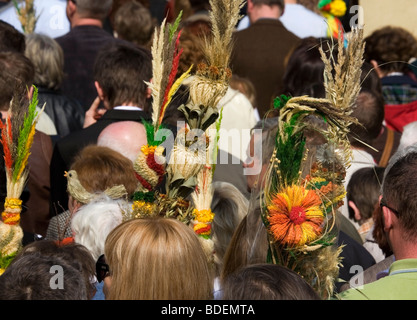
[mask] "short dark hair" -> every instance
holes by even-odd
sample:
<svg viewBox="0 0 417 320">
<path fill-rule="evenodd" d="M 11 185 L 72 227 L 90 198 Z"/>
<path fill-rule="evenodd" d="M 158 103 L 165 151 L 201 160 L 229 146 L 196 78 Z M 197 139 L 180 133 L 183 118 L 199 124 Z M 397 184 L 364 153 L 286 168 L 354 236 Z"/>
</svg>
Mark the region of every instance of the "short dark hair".
<svg viewBox="0 0 417 320">
<path fill-rule="evenodd" d="M 324 69 L 325 67 L 319 49 L 322 45 L 322 40 L 308 36 L 307 38 L 301 39 L 298 45 L 292 52 L 286 65 L 283 80 L 285 87 L 283 93 L 292 96 L 297 96 L 308 95 L 317 98 L 325 98 L 324 77 Z M 324 50 L 325 52 L 329 52 L 328 50 Z"/>
<path fill-rule="evenodd" d="M 281 9 L 283 11 L 285 7 L 285 1 L 283 0 L 252 0 L 252 3 L 255 5 L 264 5 L 271 6 L 278 5 Z"/>
<path fill-rule="evenodd" d="M 0 107 L 2 111 L 7 111 L 9 107 L 9 104 L 16 93 L 20 99 L 26 92 L 25 90 L 33 84 L 34 76 L 35 74 L 34 67 L 31 61 L 23 54 L 16 52 L 0 52 Z"/>
<path fill-rule="evenodd" d="M 417 146 L 413 145 L 405 149 L 400 157 L 396 158 L 394 154 L 392 159 L 393 164 L 389 163 L 386 169 L 382 187 L 382 195 L 388 205 L 399 213 L 398 220 L 404 231 L 404 239 L 413 240 L 417 239 L 417 196 Z"/>
<path fill-rule="evenodd" d="M 320 300 L 320 296 L 317 293 L 300 275 L 288 268 L 283 266 L 274 264 L 263 263 L 249 265 L 242 268 L 236 272 L 228 276 L 223 283 L 223 300 Z"/>
<path fill-rule="evenodd" d="M 25 45 L 25 35 L 8 23 L 0 19 L 0 52 L 9 51 L 13 51 L 18 52 L 24 54 L 26 46 Z"/>
<path fill-rule="evenodd" d="M 358 119 L 360 124 L 353 124 L 349 127 L 350 131 L 348 136 L 351 144 L 353 147 L 364 148 L 364 144 L 359 141 L 361 141 L 369 145 L 372 145 L 374 140 L 380 135 L 382 129 L 384 117 L 384 101 L 382 95 L 375 91 L 362 90 L 359 94 L 356 101 L 356 107 L 353 109 L 352 116 Z"/>
<path fill-rule="evenodd" d="M 113 29 L 117 32 L 117 37 L 131 42 L 138 45 L 150 47 L 150 43 L 154 30 L 154 22 L 150 10 L 140 3 L 135 1 L 129 1 L 120 6 L 114 15 Z"/>
<path fill-rule="evenodd" d="M 46 256 L 37 252 L 22 256 L 9 266 L 0 278 L 0 300 L 87 300 L 88 298 L 81 272 L 75 268 L 67 261 L 61 257 L 50 256 Z M 61 268 L 63 275 L 62 279 L 63 283 L 63 287 L 56 288 L 52 287 L 54 273 L 57 267 Z"/>
<path fill-rule="evenodd" d="M 107 97 L 111 107 L 117 106 L 127 102 L 131 102 L 137 104 L 137 106 L 144 107 L 146 103 L 146 94 L 147 86 L 143 81 L 150 81 L 152 74 L 152 55 L 148 49 L 136 47 L 127 43 L 116 41 L 100 50 L 96 59 L 94 67 L 94 79 L 99 83 Z"/>
<path fill-rule="evenodd" d="M 77 9 L 80 15 L 85 18 L 89 18 L 103 20 L 108 16 L 112 8 L 113 0 L 78 0 L 72 2 L 76 3 Z"/>
<path fill-rule="evenodd" d="M 88 300 L 92 298 L 95 292 L 95 287 L 91 280 L 95 275 L 95 262 L 93 257 L 89 250 L 84 246 L 82 244 L 73 242 L 65 244 L 62 244 L 53 240 L 42 240 L 40 241 L 36 241 L 24 246 L 12 262 L 11 265 L 17 261 L 23 256 L 37 254 L 46 259 L 50 257 L 60 258 L 80 273 L 79 277 L 84 281 L 84 292 L 86 293 Z"/>
<path fill-rule="evenodd" d="M 382 181 L 385 168 L 383 167 L 373 166 L 375 167 L 369 167 L 361 168 L 355 171 L 350 178 L 346 189 L 347 195 L 347 201 L 353 201 L 361 213 L 362 221 L 365 221 L 372 217 L 375 210 L 378 206 L 378 202 L 379 198 Z M 349 206 L 349 218 L 354 220 L 354 210 Z"/>
</svg>

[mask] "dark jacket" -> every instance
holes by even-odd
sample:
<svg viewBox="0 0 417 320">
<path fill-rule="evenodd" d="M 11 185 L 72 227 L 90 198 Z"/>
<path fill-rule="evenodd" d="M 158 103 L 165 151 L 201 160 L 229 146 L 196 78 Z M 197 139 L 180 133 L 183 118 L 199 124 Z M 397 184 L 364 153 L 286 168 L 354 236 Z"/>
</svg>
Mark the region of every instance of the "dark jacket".
<svg viewBox="0 0 417 320">
<path fill-rule="evenodd" d="M 284 74 L 285 62 L 292 50 L 298 43 L 300 39 L 292 33 L 288 31 L 278 19 L 259 19 L 247 28 L 233 34 L 233 42 L 234 46 L 231 58 L 231 68 L 233 73 L 241 77 L 249 79 L 255 87 L 256 95 L 256 102 L 255 107 L 258 109 L 261 119 L 270 108 L 272 100 L 277 96 L 282 93 L 283 83 L 282 79 Z"/>
<path fill-rule="evenodd" d="M 51 118 L 55 125 L 59 137 L 61 138 L 72 132 L 82 129 L 85 115 L 85 111 L 78 101 L 62 94 L 58 91 L 49 90 L 39 87 L 38 90 L 38 104 L 41 108 L 45 103 L 45 113 Z"/>
</svg>

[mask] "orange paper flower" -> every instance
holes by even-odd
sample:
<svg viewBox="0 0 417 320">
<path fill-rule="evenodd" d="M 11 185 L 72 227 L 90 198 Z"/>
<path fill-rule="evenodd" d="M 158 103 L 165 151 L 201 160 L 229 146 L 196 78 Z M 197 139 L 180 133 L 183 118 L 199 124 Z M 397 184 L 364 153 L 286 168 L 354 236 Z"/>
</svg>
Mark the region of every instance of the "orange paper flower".
<svg viewBox="0 0 417 320">
<path fill-rule="evenodd" d="M 268 206 L 270 230 L 276 241 L 290 247 L 301 246 L 317 239 L 322 234 L 322 224 L 324 220 L 324 215 L 320 208 L 321 200 L 319 196 L 312 190 L 307 190 L 303 187 L 294 185 L 286 188 L 282 192 L 277 194 L 272 197 L 272 203 Z"/>
</svg>

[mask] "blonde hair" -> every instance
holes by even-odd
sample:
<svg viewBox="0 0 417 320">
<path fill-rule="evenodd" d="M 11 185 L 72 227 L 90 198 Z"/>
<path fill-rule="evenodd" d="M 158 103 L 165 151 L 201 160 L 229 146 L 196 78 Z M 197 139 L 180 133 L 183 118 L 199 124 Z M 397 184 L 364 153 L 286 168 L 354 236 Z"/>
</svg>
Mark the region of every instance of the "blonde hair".
<svg viewBox="0 0 417 320">
<path fill-rule="evenodd" d="M 46 35 L 33 33 L 26 35 L 26 49 L 25 54 L 32 62 L 35 68 L 35 72 L 34 83 L 35 85 L 49 89 L 56 90 L 60 88 L 64 74 L 63 67 L 64 69 L 64 56 L 63 51 L 59 44 L 53 39 Z"/>
<path fill-rule="evenodd" d="M 249 201 L 233 184 L 221 181 L 216 181 L 212 183 L 214 188 L 213 197 L 211 208 L 215 214 L 212 226 L 212 239 L 214 242 L 215 255 L 214 256 L 218 276 L 223 266 L 223 258 L 233 235 L 239 224 L 246 215 L 249 208 Z"/>
<path fill-rule="evenodd" d="M 105 257 L 110 268 L 111 278 L 111 284 L 105 299 L 112 300 L 201 300 L 212 299 L 213 278 L 204 252 L 199 239 L 190 227 L 175 219 L 174 218 L 154 218 L 134 219 L 127 221 L 117 227 L 108 235 L 105 245 Z"/>
</svg>

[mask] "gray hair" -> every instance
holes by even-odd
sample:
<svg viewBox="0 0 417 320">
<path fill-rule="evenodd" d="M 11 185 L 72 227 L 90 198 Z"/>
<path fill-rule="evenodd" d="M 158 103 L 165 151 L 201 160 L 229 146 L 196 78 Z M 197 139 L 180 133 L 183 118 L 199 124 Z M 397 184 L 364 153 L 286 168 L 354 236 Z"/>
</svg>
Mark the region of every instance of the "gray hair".
<svg viewBox="0 0 417 320">
<path fill-rule="evenodd" d="M 26 35 L 26 48 L 25 55 L 30 59 L 33 64 L 35 69 L 34 84 L 40 86 L 50 89 L 55 90 L 59 89 L 64 75 L 64 55 L 61 46 L 53 39 L 47 35 L 34 33 Z"/>
<path fill-rule="evenodd" d="M 109 233 L 116 227 L 123 222 L 123 214 L 126 213 L 130 206 L 128 202 L 124 200 L 113 200 L 104 195 L 100 195 L 96 200 L 82 206 L 74 215 L 71 222 L 71 229 L 74 234 L 74 238 L 75 242 L 84 245 L 90 252 L 96 261 L 104 251 L 105 241 Z"/>
</svg>

